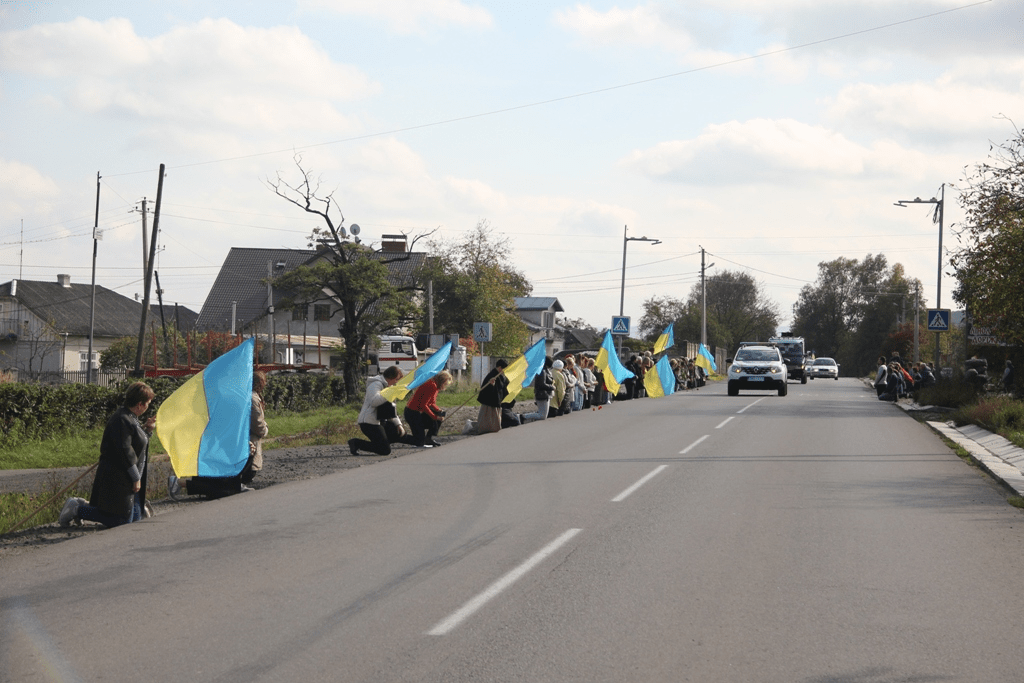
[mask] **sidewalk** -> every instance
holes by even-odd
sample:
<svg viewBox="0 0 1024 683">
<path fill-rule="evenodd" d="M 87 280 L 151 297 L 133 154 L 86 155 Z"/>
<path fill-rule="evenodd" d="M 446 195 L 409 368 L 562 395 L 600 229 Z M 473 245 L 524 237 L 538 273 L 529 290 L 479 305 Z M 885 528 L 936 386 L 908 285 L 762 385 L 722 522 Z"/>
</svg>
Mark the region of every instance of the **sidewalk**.
<svg viewBox="0 0 1024 683">
<path fill-rule="evenodd" d="M 1024 449 L 1015 446 L 1005 438 L 973 425 L 956 427 L 949 423 L 927 421 L 928 425 L 965 449 L 980 466 L 994 477 L 1000 480 L 1019 495 L 1024 496 Z"/>
</svg>

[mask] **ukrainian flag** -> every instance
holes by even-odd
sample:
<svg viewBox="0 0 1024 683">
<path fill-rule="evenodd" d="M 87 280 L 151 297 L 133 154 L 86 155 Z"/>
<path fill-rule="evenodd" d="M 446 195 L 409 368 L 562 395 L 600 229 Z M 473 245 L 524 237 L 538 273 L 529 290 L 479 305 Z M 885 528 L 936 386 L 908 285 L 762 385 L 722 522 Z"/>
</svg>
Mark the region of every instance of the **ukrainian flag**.
<svg viewBox="0 0 1024 683">
<path fill-rule="evenodd" d="M 504 373 L 508 381 L 508 394 L 502 402 L 509 403 L 521 392 L 524 387 L 528 386 L 543 368 L 546 355 L 546 345 L 544 339 L 540 339 L 528 349 L 517 359 L 506 368 Z"/>
<path fill-rule="evenodd" d="M 636 375 L 623 366 L 619 359 L 613 343 L 610 331 L 606 331 L 602 346 L 594 363 L 602 370 L 605 386 L 613 396 L 618 393 L 621 382 Z"/>
<path fill-rule="evenodd" d="M 655 343 L 653 353 L 656 354 L 660 353 L 666 349 L 674 346 L 674 323 L 670 323 L 659 337 Z"/>
<path fill-rule="evenodd" d="M 415 389 L 432 378 L 444 368 L 451 354 L 452 344 L 450 340 L 410 373 L 406 375 L 396 384 L 381 391 L 381 395 L 391 402 L 403 399 L 409 391 Z"/>
<path fill-rule="evenodd" d="M 169 456 L 176 476 L 232 477 L 240 473 L 248 458 L 252 388 L 254 338 L 249 338 L 239 346 L 211 362 L 206 368 L 183 384 L 161 404 L 156 416 L 156 434 Z"/>
<path fill-rule="evenodd" d="M 675 390 L 676 379 L 671 367 L 669 359 L 665 354 L 644 376 L 643 382 L 649 397 L 661 397 L 673 394 Z"/>
<path fill-rule="evenodd" d="M 703 344 L 700 344 L 698 354 L 695 360 L 695 365 L 702 367 L 706 370 L 709 375 L 713 372 L 717 372 L 717 366 L 713 357 L 708 350 Z"/>
</svg>

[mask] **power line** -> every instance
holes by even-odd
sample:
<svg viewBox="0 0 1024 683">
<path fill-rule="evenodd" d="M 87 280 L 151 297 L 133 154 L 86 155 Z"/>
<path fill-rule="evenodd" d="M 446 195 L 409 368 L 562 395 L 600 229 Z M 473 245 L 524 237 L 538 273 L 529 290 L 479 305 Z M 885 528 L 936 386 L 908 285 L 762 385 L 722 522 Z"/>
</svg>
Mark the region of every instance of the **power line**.
<svg viewBox="0 0 1024 683">
<path fill-rule="evenodd" d="M 994 0 L 981 0 L 976 2 L 907 19 L 795 45 L 781 48 L 663 75 L 548 99 L 472 114 L 329 141 L 301 146 L 301 150 L 342 144 L 467 121 L 596 95 L 739 64 L 838 41 L 936 17 L 989 3 Z M 249 159 L 297 151 L 295 146 L 289 148 L 166 167 L 170 169 L 180 169 Z M 116 177 L 154 172 L 152 168 L 138 171 L 110 174 L 106 177 Z"/>
</svg>

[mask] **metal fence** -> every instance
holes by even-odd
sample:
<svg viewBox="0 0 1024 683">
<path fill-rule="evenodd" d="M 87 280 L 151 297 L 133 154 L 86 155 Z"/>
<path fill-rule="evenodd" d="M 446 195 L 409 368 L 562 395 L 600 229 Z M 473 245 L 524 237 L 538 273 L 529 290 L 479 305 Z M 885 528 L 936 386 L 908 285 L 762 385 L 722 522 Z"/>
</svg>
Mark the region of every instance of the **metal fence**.
<svg viewBox="0 0 1024 683">
<path fill-rule="evenodd" d="M 29 383 L 54 385 L 63 384 L 89 384 L 89 371 L 38 371 L 32 372 L 16 369 L 8 370 L 10 381 Z M 94 384 L 105 387 L 109 387 L 126 379 L 130 375 L 127 369 L 109 371 L 97 370 L 92 370 Z"/>
</svg>

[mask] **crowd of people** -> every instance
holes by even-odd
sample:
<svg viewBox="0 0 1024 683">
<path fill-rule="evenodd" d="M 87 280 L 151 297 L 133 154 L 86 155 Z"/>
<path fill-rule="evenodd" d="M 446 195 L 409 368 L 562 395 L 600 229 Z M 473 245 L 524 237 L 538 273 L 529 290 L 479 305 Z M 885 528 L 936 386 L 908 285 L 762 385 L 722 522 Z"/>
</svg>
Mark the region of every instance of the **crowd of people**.
<svg viewBox="0 0 1024 683">
<path fill-rule="evenodd" d="M 882 355 L 878 360 L 879 365 L 876 374 L 874 384 L 879 400 L 894 402 L 901 398 L 907 397 L 915 390 L 926 388 L 935 384 L 936 380 L 935 372 L 931 365 L 925 362 L 919 362 L 908 364 L 900 356 L 899 352 L 894 352 L 888 360 Z"/>
</svg>

